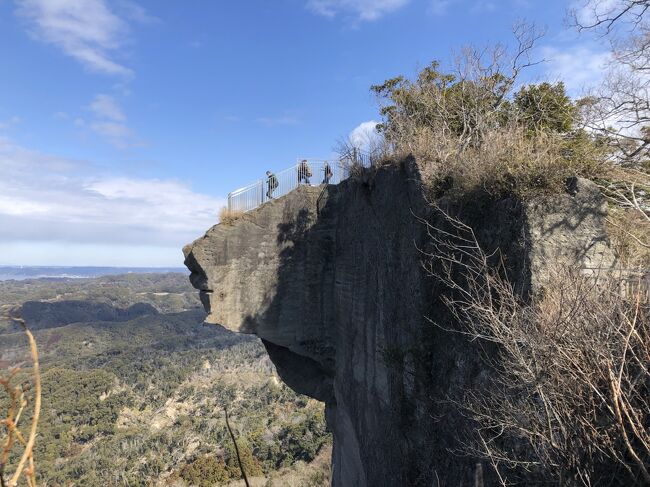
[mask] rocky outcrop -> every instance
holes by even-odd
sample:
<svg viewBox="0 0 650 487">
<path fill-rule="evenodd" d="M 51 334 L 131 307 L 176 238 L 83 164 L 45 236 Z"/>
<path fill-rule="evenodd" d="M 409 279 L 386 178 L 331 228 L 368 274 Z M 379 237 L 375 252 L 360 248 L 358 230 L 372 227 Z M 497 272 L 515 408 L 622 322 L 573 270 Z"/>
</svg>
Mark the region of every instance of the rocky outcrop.
<svg viewBox="0 0 650 487">
<path fill-rule="evenodd" d="M 302 187 L 245 215 L 231 225 L 217 225 L 184 250 L 193 285 L 199 289 L 208 314 L 207 321 L 243 333 L 255 334 L 262 339 L 281 377 L 292 389 L 326 402 L 328 423 L 334 434 L 333 486 L 373 486 L 461 485 L 474 476 L 475 460 L 455 454 L 467 422 L 453 404 L 469 388 L 480 388 L 484 371 L 473 343 L 430 322 L 454 325 L 440 299 L 444 287 L 422 269 L 422 251 L 430 247 L 430 239 L 420 219 L 433 221 L 437 218 L 423 194 L 415 164 L 407 161 L 400 166 L 378 170 L 327 188 Z M 512 277 L 523 290 L 534 290 L 543 281 L 546 264 L 564 262 L 593 268 L 612 262 L 602 223 L 606 208 L 596 187 L 585 181 L 576 181 L 571 193 L 524 203 L 513 198 L 495 200 L 482 192 L 458 198 L 440 197 L 437 201 L 471 224 L 485 249 L 501 249 Z"/>
</svg>

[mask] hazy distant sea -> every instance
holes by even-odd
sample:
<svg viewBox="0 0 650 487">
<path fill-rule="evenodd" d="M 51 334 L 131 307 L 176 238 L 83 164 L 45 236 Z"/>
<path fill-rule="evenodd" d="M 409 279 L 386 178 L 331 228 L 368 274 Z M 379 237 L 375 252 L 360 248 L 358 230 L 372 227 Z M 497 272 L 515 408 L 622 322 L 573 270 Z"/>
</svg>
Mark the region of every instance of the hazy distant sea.
<svg viewBox="0 0 650 487">
<path fill-rule="evenodd" d="M 48 266 L 0 266 L 0 281 L 7 280 L 19 280 L 43 278 L 91 278 L 109 275 L 114 275 L 130 273 L 167 273 L 171 272 L 188 274 L 188 270 L 184 268 L 157 268 L 111 267 L 70 267 Z"/>
</svg>

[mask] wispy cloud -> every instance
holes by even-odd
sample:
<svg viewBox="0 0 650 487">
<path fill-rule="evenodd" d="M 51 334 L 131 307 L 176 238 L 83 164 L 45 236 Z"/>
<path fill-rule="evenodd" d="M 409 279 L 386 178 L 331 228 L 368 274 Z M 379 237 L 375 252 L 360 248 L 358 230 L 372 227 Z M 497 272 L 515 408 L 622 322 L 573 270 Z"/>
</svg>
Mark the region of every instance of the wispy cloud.
<svg viewBox="0 0 650 487">
<path fill-rule="evenodd" d="M 114 75 L 129 76 L 133 71 L 115 59 L 129 35 L 130 30 L 127 21 L 110 8 L 106 0 L 16 0 L 18 6 L 17 11 L 18 15 L 27 20 L 30 33 L 36 38 L 57 47 L 91 71 Z M 148 17 L 144 9 L 132 2 L 124 1 L 120 3 L 125 12 L 125 17 L 135 21 L 144 22 Z"/>
<path fill-rule="evenodd" d="M 308 0 L 307 4 L 308 8 L 317 14 L 332 18 L 338 15 L 344 15 L 353 16 L 362 21 L 374 21 L 405 6 L 411 0 Z"/>
<path fill-rule="evenodd" d="M 268 127 L 282 126 L 291 125 L 297 125 L 300 123 L 300 119 L 295 116 L 285 114 L 277 117 L 260 117 L 255 120 L 258 123 Z"/>
<path fill-rule="evenodd" d="M 17 116 L 13 116 L 5 120 L 0 120 L 0 130 L 6 130 L 20 123 L 21 119 Z"/>
<path fill-rule="evenodd" d="M 596 86 L 602 81 L 611 58 L 610 52 L 597 47 L 586 45 L 574 45 L 569 47 L 562 47 L 546 46 L 541 49 L 541 55 L 547 61 L 546 66 L 547 76 L 553 80 L 563 81 L 571 95 L 578 96 L 584 92 Z"/>
<path fill-rule="evenodd" d="M 5 139 L 0 139 L 0 214 L 0 244 L 13 241 L 57 241 L 75 244 L 131 245 L 177 247 L 180 256 L 180 247 L 195 238 L 216 222 L 218 209 L 225 203 L 222 199 L 194 192 L 188 185 L 176 180 L 132 178 L 113 174 L 98 174 L 91 164 L 39 152 L 16 145 Z"/>
<path fill-rule="evenodd" d="M 462 6 L 463 10 L 468 11 L 473 14 L 478 14 L 498 11 L 499 9 L 508 8 L 529 8 L 533 4 L 528 0 L 430 0 L 430 13 L 437 16 L 441 16 L 447 14 L 452 6 L 457 5 Z"/>
<path fill-rule="evenodd" d="M 433 15 L 440 16 L 446 14 L 449 8 L 455 0 L 433 0 L 430 5 L 430 10 Z"/>
<path fill-rule="evenodd" d="M 124 17 L 129 20 L 143 24 L 157 24 L 162 21 L 157 17 L 152 15 L 145 9 L 132 0 L 116 0 L 114 4 L 118 12 Z"/>
<path fill-rule="evenodd" d="M 126 123 L 127 119 L 122 109 L 114 97 L 104 94 L 97 94 L 88 107 L 93 115 L 95 119 L 91 122 L 90 126 L 93 131 L 104 138 L 114 146 L 120 149 L 141 145 L 135 134 Z"/>
<path fill-rule="evenodd" d="M 103 94 L 98 94 L 90 104 L 90 108 L 97 117 L 111 120 L 117 122 L 122 122 L 126 120 L 126 118 L 122 110 L 113 97 Z"/>
</svg>

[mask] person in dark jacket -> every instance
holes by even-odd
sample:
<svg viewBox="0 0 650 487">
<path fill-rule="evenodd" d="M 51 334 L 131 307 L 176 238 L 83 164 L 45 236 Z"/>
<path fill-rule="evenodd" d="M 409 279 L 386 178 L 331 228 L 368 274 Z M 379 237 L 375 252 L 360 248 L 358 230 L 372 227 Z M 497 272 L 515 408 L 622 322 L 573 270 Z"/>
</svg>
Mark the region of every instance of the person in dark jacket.
<svg viewBox="0 0 650 487">
<path fill-rule="evenodd" d="M 304 182 L 306 184 L 311 184 L 309 179 L 312 175 L 311 170 L 306 160 L 304 160 L 299 163 L 297 170 L 298 174 L 298 183 L 300 184 Z"/>
<path fill-rule="evenodd" d="M 324 177 L 322 184 L 330 184 L 330 179 L 332 178 L 333 174 L 332 170 L 328 162 L 326 161 L 325 161 L 323 169 Z"/>
<path fill-rule="evenodd" d="M 267 191 L 266 195 L 268 199 L 272 199 L 273 198 L 272 194 L 277 188 L 279 184 L 277 178 L 274 173 L 270 171 L 266 171 L 267 181 Z"/>
</svg>

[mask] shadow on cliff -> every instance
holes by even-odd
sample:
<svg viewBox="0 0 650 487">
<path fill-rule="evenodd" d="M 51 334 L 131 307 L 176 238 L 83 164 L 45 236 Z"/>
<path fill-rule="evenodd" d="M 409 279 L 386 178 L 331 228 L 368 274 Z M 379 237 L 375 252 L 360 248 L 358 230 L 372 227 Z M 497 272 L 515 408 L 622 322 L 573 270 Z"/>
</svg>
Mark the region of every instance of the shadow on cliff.
<svg viewBox="0 0 650 487">
<path fill-rule="evenodd" d="M 295 244 L 301 239 L 305 238 L 305 234 L 311 221 L 310 213 L 307 208 L 301 208 L 295 218 L 289 222 L 278 224 L 278 233 L 277 242 L 279 246 L 288 242 Z"/>
<path fill-rule="evenodd" d="M 385 486 L 403 485 L 416 486 L 435 485 L 436 479 L 448 485 L 458 485 L 473 478 L 476 461 L 449 452 L 460 451 L 459 439 L 470 426 L 453 402 L 462 400 L 463 389 L 475 387 L 482 373 L 476 347 L 460 335 L 442 329 L 456 326 L 440 298 L 448 290 L 423 271 L 419 249 L 429 248 L 425 227 L 413 215 L 444 225 L 435 215 L 424 194 L 415 160 L 407 159 L 399 165 L 368 171 L 337 186 L 324 187 L 314 209 L 312 200 L 277 226 L 277 243 L 280 260 L 277 291 L 268 307 L 258 315 L 246 317 L 246 323 L 280 323 L 291 328 L 292 344 L 263 341 L 281 377 L 291 388 L 327 403 L 328 422 L 334 433 L 334 485 Z M 477 235 L 489 250 L 500 246 L 523 287 L 528 287 L 527 263 L 525 255 L 525 220 L 521 203 L 513 199 L 496 200 L 479 190 L 459 198 L 441 198 L 441 205 L 477 229 Z M 443 326 L 436 328 L 429 319 Z"/>
<path fill-rule="evenodd" d="M 262 330 L 263 342 L 282 379 L 294 390 L 326 402 L 328 423 L 334 433 L 334 486 L 391 486 L 471 485 L 478 460 L 459 453 L 475 426 L 459 408 L 468 390 L 479 391 L 487 385 L 488 370 L 480 360 L 479 345 L 450 330 L 461 330 L 442 300 L 444 296 L 454 298 L 444 284 L 428 275 L 422 265 L 423 253 L 432 249 L 425 225 L 418 218 L 447 230 L 447 224 L 428 202 L 413 158 L 388 167 L 364 172 L 337 185 L 323 187 L 321 194 L 300 190 L 286 196 L 283 218 L 277 226 L 276 250 L 280 258 L 275 292 L 261 312 L 245 317 L 242 332 Z M 530 258 L 530 230 L 525 205 L 515 197 L 496 198 L 480 190 L 453 196 L 451 188 L 446 194 L 436 195 L 438 205 L 473 228 L 481 245 L 489 253 L 499 248 L 509 275 L 523 294 L 531 289 Z M 589 215 L 587 210 L 576 219 L 556 223 L 571 232 Z M 486 464 L 486 486 L 492 481 Z"/>
<path fill-rule="evenodd" d="M 590 189 L 586 186 L 585 181 L 578 178 L 569 178 L 566 183 L 566 192 L 572 199 L 573 206 L 572 211 L 567 212 L 553 224 L 547 225 L 541 233 L 542 239 L 554 238 L 557 232 L 561 232 L 565 234 L 572 234 L 582 227 L 595 228 L 588 222 L 601 220 L 606 217 L 606 210 L 602 206 L 602 196 L 600 192 L 595 186 Z M 580 248 L 572 248 L 573 253 L 572 257 L 578 261 L 583 261 L 596 246 L 604 244 L 609 246 L 609 239 L 603 228 L 599 235 L 594 235 Z M 538 198 L 538 205 L 552 213 L 554 209 L 554 203 L 564 195 L 557 195 L 547 198 Z M 604 262 L 602 263 L 593 263 L 599 266 L 610 267 L 611 263 Z"/>
</svg>

